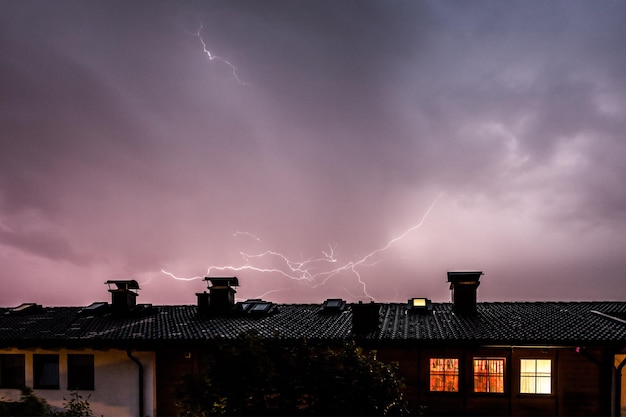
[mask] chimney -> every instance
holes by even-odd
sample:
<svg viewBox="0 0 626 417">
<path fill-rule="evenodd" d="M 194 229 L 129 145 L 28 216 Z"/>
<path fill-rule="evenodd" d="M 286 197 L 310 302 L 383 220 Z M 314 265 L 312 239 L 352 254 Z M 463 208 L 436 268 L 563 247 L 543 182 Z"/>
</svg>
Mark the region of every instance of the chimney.
<svg viewBox="0 0 626 417">
<path fill-rule="evenodd" d="M 136 280 L 110 280 L 105 283 L 110 286 L 108 291 L 112 294 L 112 310 L 114 314 L 125 314 L 131 309 L 136 306 L 136 298 L 138 294 L 130 290 L 140 290 L 139 286 Z M 117 288 L 111 289 L 111 288 L 112 283 Z"/>
<path fill-rule="evenodd" d="M 361 335 L 377 331 L 379 326 L 379 312 L 380 308 L 379 304 L 372 302 L 365 304 L 360 300 L 359 303 L 351 304 L 352 316 L 352 330 L 354 334 Z"/>
<path fill-rule="evenodd" d="M 201 293 L 196 293 L 197 299 L 198 309 L 198 313 L 201 314 L 208 314 L 209 310 L 209 294 L 205 291 Z"/>
<path fill-rule="evenodd" d="M 239 285 L 237 277 L 210 277 L 208 276 L 203 279 L 208 282 L 208 286 L 209 294 L 205 291 L 202 293 L 196 293 L 198 300 L 198 313 L 203 314 L 218 314 L 230 311 L 235 304 L 235 295 L 236 291 L 233 287 Z"/>
<path fill-rule="evenodd" d="M 450 287 L 454 312 L 458 314 L 467 315 L 477 315 L 477 288 L 480 283 L 480 277 L 484 273 L 481 271 L 459 271 L 457 272 L 448 272 L 448 282 L 450 282 Z"/>
</svg>

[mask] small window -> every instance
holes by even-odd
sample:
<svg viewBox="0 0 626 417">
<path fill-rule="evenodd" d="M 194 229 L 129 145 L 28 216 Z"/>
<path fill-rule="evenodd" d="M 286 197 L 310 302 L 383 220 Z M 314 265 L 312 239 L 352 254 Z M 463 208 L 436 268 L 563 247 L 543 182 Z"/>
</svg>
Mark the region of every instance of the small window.
<svg viewBox="0 0 626 417">
<path fill-rule="evenodd" d="M 34 354 L 33 357 L 34 388 L 39 389 L 59 389 L 59 356 L 54 354 Z"/>
<path fill-rule="evenodd" d="M 94 390 L 94 356 L 90 354 L 68 354 L 68 372 L 67 376 L 68 380 L 68 390 Z"/>
<path fill-rule="evenodd" d="M 505 358 L 474 358 L 474 392 L 491 393 L 504 393 L 504 376 Z"/>
<path fill-rule="evenodd" d="M 0 354 L 0 388 L 19 388 L 25 386 L 25 355 L 21 354 Z"/>
<path fill-rule="evenodd" d="M 430 391 L 449 392 L 459 392 L 459 360 L 456 358 L 430 358 Z"/>
<path fill-rule="evenodd" d="M 426 307 L 427 303 L 425 298 L 413 298 L 412 301 L 412 307 Z"/>
<path fill-rule="evenodd" d="M 551 394 L 551 359 L 521 359 L 520 370 L 520 393 L 533 394 Z"/>
</svg>

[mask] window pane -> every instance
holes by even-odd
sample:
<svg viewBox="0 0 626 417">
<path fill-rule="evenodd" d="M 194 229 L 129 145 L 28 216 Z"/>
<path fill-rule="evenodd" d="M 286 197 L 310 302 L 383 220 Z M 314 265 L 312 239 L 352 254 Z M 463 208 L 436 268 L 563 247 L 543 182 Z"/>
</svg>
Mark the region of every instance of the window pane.
<svg viewBox="0 0 626 417">
<path fill-rule="evenodd" d="M 536 385 L 536 393 L 539 394 L 550 394 L 551 392 L 551 379 L 548 377 L 539 377 L 541 378 L 537 378 Z"/>
<path fill-rule="evenodd" d="M 520 371 L 523 374 L 532 374 L 535 372 L 535 368 L 536 364 L 534 360 L 522 359 L 521 358 Z"/>
<path fill-rule="evenodd" d="M 430 358 L 430 391 L 439 391 L 458 392 L 458 377 L 459 371 L 458 366 L 459 366 L 457 358 Z"/>
<path fill-rule="evenodd" d="M 94 390 L 94 356 L 89 354 L 68 354 L 68 389 L 73 390 Z"/>
<path fill-rule="evenodd" d="M 58 355 L 42 354 L 33 355 L 34 388 L 45 389 L 59 389 L 59 359 Z"/>
<path fill-rule="evenodd" d="M 430 363 L 431 371 L 438 371 L 440 372 L 444 370 L 444 359 L 434 358 L 430 358 Z"/>
<path fill-rule="evenodd" d="M 550 376 L 551 370 L 551 360 L 547 359 L 540 359 L 536 361 L 537 365 L 537 373 L 545 375 Z"/>
<path fill-rule="evenodd" d="M 442 391 L 445 389 L 443 389 L 445 384 L 444 380 L 442 376 L 437 376 L 431 375 L 430 380 L 430 390 L 433 391 Z"/>
<path fill-rule="evenodd" d="M 504 372 L 505 358 L 476 358 L 474 361 L 474 392 L 485 392 L 504 393 Z"/>
<path fill-rule="evenodd" d="M 551 359 L 521 359 L 520 366 L 520 393 L 539 394 L 551 394 Z"/>
<path fill-rule="evenodd" d="M 536 388 L 535 387 L 535 379 L 532 377 L 521 376 L 520 383 L 520 392 L 523 393 L 534 393 Z"/>
<path fill-rule="evenodd" d="M 2 354 L 0 357 L 0 387 L 5 388 L 19 388 L 25 385 L 25 355 L 21 354 Z"/>
<path fill-rule="evenodd" d="M 459 388 L 458 387 L 458 376 L 449 376 L 446 378 L 446 382 L 445 391 L 452 392 L 458 392 Z"/>
</svg>

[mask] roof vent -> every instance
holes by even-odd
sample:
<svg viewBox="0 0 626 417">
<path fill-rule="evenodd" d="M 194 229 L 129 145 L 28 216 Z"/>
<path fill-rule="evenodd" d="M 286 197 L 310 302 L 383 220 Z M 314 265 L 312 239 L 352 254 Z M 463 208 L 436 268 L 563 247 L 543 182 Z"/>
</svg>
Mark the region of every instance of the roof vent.
<svg viewBox="0 0 626 417">
<path fill-rule="evenodd" d="M 139 285 L 136 280 L 110 280 L 105 283 L 109 286 L 109 291 L 112 295 L 112 309 L 114 314 L 124 314 L 136 306 L 136 298 L 138 294 L 131 290 L 140 290 Z M 115 285 L 115 288 L 111 289 L 111 285 Z"/>
<path fill-rule="evenodd" d="M 235 303 L 235 295 L 236 291 L 233 287 L 238 286 L 239 284 L 237 277 L 211 277 L 207 276 L 203 279 L 208 282 L 208 287 L 209 293 L 196 293 L 198 300 L 198 312 L 201 314 L 213 313 L 212 314 L 228 312 L 231 310 Z"/>
<path fill-rule="evenodd" d="M 430 299 L 424 298 L 410 298 L 407 303 L 407 310 L 410 312 L 420 314 L 427 314 L 432 312 L 432 303 Z"/>
<path fill-rule="evenodd" d="M 16 307 L 9 309 L 8 313 L 14 315 L 26 315 L 36 313 L 42 311 L 42 306 L 38 304 L 34 303 L 24 303 Z"/>
<path fill-rule="evenodd" d="M 332 313 L 344 311 L 346 306 L 346 301 L 339 299 L 332 298 L 324 301 L 320 307 L 320 312 L 325 313 Z"/>
<path fill-rule="evenodd" d="M 477 288 L 480 284 L 480 277 L 484 273 L 481 271 L 459 271 L 457 272 L 448 272 L 448 282 L 450 282 L 450 287 L 454 312 L 458 314 L 471 315 L 477 315 Z"/>
<path fill-rule="evenodd" d="M 379 304 L 372 302 L 365 304 L 361 301 L 357 304 L 351 304 L 352 316 L 352 330 L 354 334 L 361 335 L 377 331 L 379 326 L 379 312 L 380 308 Z"/>
</svg>

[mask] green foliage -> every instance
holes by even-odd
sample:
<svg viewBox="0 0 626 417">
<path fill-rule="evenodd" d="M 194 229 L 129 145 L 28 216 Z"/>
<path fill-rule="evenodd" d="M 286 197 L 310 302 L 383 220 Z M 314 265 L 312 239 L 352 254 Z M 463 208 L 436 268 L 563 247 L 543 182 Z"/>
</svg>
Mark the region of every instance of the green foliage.
<svg viewBox="0 0 626 417">
<path fill-rule="evenodd" d="M 33 390 L 29 387 L 21 387 L 21 395 L 19 401 L 0 401 L 0 416 L 44 416 L 49 408 L 49 406 L 45 400 L 37 397 L 33 394 Z"/>
<path fill-rule="evenodd" d="M 49 410 L 45 417 L 92 417 L 94 416 L 88 400 L 90 396 L 84 399 L 81 395 L 76 392 L 70 392 L 70 399 L 64 398 L 64 410 Z"/>
<path fill-rule="evenodd" d="M 220 340 L 208 350 L 203 360 L 203 368 L 201 372 L 185 375 L 177 388 L 178 403 L 185 417 L 199 417 L 213 415 L 402 415 L 407 412 L 401 391 L 403 386 L 395 365 L 386 364 L 376 360 L 374 352 L 367 352 L 352 342 L 347 342 L 335 349 L 320 345 L 314 345 L 302 339 L 287 346 L 284 341 L 262 339 L 254 334 L 244 334 L 234 341 Z"/>
<path fill-rule="evenodd" d="M 76 392 L 71 392 L 69 400 L 64 398 L 64 410 L 53 410 L 45 400 L 34 395 L 33 390 L 28 387 L 21 388 L 21 396 L 19 401 L 0 401 L 0 416 L 9 416 L 13 417 L 24 416 L 28 416 L 33 417 L 37 416 L 46 417 L 94 417 L 88 401 L 89 396 L 86 400 Z"/>
</svg>

